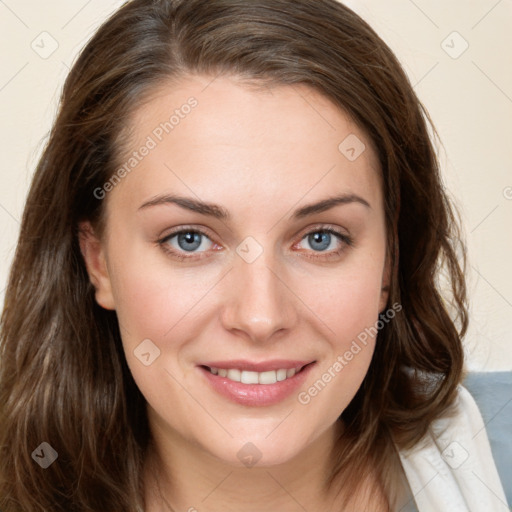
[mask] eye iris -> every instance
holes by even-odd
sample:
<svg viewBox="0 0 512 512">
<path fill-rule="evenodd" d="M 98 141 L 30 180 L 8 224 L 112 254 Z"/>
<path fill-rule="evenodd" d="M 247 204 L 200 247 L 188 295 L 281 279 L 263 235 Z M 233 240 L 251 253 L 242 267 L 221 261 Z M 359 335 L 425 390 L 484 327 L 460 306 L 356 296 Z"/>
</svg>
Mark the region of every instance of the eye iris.
<svg viewBox="0 0 512 512">
<path fill-rule="evenodd" d="M 198 248 L 201 244 L 201 233 L 188 232 L 187 233 L 179 234 L 178 237 L 178 244 L 180 248 L 186 251 L 192 251 Z"/>
<path fill-rule="evenodd" d="M 308 241 L 314 249 L 321 251 L 325 250 L 329 247 L 331 239 L 331 234 L 326 232 L 317 232 L 308 236 Z"/>
</svg>

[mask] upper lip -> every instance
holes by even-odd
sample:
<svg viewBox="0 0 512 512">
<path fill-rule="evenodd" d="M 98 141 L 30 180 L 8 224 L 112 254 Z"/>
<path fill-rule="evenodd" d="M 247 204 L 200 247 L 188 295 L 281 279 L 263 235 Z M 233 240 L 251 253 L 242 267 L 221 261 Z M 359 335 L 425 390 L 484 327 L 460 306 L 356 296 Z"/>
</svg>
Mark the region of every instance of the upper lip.
<svg viewBox="0 0 512 512">
<path fill-rule="evenodd" d="M 238 369 L 244 371 L 251 371 L 260 372 L 284 369 L 293 369 L 291 368 L 299 369 L 314 361 L 309 360 L 305 361 L 277 359 L 275 360 L 271 360 L 258 362 L 254 362 L 245 360 L 234 360 L 216 361 L 201 363 L 201 366 L 207 366 L 210 368 L 233 369 Z"/>
</svg>

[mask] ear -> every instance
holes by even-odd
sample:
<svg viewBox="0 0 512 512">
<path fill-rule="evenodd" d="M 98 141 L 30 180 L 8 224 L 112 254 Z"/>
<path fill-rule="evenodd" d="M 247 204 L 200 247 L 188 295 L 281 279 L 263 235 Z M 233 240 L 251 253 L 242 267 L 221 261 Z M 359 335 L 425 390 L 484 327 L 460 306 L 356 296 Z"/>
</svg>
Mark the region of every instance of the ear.
<svg viewBox="0 0 512 512">
<path fill-rule="evenodd" d="M 389 285 L 390 287 L 391 270 L 390 259 L 387 253 L 386 257 L 383 272 L 381 288 L 381 293 L 379 305 L 379 311 L 380 313 L 384 312 L 385 308 L 386 308 L 389 296 Z"/>
<path fill-rule="evenodd" d="M 98 304 L 106 309 L 115 310 L 115 304 L 112 292 L 111 282 L 106 263 L 105 251 L 102 243 L 95 234 L 89 221 L 79 223 L 79 243 L 81 252 L 84 259 L 89 278 L 95 289 L 95 297 Z"/>
</svg>

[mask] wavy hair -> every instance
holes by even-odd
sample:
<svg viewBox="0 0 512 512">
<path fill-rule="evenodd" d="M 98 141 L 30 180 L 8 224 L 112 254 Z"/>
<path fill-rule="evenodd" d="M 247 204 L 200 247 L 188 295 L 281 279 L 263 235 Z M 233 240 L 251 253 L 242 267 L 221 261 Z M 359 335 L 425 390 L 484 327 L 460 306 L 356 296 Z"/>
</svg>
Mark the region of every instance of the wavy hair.
<svg viewBox="0 0 512 512">
<path fill-rule="evenodd" d="M 87 219 L 101 230 L 105 203 L 93 194 L 116 172 L 127 137 L 130 117 L 159 86 L 190 74 L 235 75 L 255 84 L 307 84 L 348 113 L 372 140 L 380 162 L 391 273 L 388 302 L 401 304 L 403 310 L 379 332 L 374 356 L 361 388 L 341 416 L 346 427 L 334 458 L 331 485 L 342 472 L 354 486 L 361 471 L 374 467 L 389 497 L 393 493 L 385 472 L 396 448 L 412 447 L 422 439 L 432 421 L 444 413 L 452 402 L 463 373 L 462 339 L 467 328 L 464 248 L 456 215 L 443 186 L 430 131 L 432 124 L 396 57 L 378 35 L 356 13 L 334 0 L 133 0 L 126 3 L 103 24 L 82 51 L 64 83 L 59 111 L 34 175 L 26 203 L 1 320 L 0 359 L 0 507 L 3 512 L 72 512 L 139 511 L 144 508 L 142 470 L 150 437 L 145 404 L 125 361 L 115 312 L 102 309 L 95 301 L 78 243 L 78 224 Z M 44 470 L 30 456 L 42 442 L 47 442 L 58 452 L 58 461 Z M 442 270 L 447 286 L 440 288 L 439 277 Z"/>
</svg>

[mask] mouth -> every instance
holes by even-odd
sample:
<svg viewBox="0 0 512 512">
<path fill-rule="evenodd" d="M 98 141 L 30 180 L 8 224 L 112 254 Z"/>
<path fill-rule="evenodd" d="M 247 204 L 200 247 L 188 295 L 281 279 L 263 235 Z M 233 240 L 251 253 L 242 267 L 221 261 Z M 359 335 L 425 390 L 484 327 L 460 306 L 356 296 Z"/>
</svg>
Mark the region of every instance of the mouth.
<svg viewBox="0 0 512 512">
<path fill-rule="evenodd" d="M 254 384 L 269 385 L 284 381 L 293 377 L 304 369 L 308 364 L 291 368 L 280 368 L 276 370 L 269 370 L 260 372 L 256 371 L 243 370 L 239 368 L 223 368 L 203 366 L 205 369 L 209 370 L 211 374 L 219 376 L 235 382 L 240 382 L 243 384 Z"/>
<path fill-rule="evenodd" d="M 215 362 L 199 365 L 198 367 L 214 391 L 236 403 L 251 406 L 266 406 L 278 403 L 289 397 L 303 383 L 311 369 L 317 361 L 292 361 L 278 360 L 260 363 L 253 363 L 245 361 L 235 361 Z"/>
</svg>

